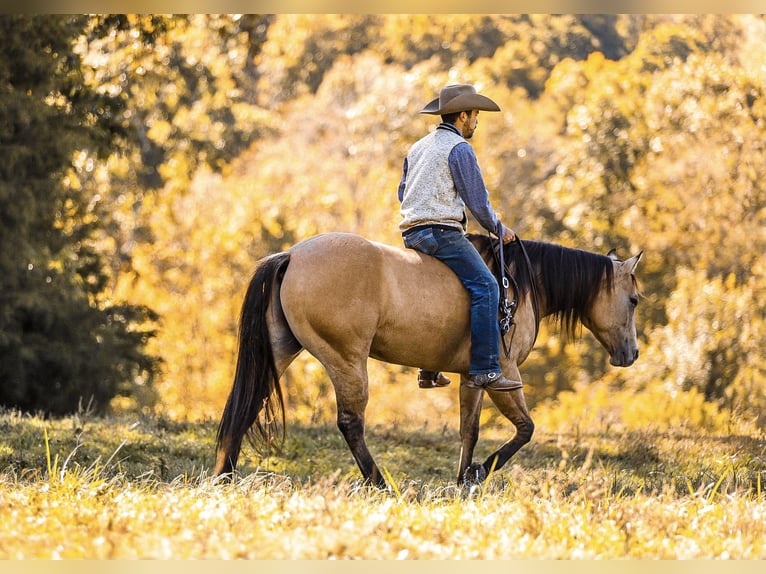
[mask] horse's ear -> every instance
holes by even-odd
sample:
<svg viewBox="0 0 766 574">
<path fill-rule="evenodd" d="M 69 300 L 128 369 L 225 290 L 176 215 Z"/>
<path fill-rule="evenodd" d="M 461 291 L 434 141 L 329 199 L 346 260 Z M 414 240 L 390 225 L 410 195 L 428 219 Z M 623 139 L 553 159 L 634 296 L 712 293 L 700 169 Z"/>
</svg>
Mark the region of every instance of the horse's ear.
<svg viewBox="0 0 766 574">
<path fill-rule="evenodd" d="M 607 258 L 608 257 L 614 261 L 619 261 L 619 257 L 618 259 L 616 252 L 616 249 L 612 248 L 607 254 Z"/>
<path fill-rule="evenodd" d="M 643 251 L 640 251 L 638 254 L 625 261 L 624 265 L 632 275 L 634 273 L 638 263 L 641 259 L 643 255 Z"/>
</svg>

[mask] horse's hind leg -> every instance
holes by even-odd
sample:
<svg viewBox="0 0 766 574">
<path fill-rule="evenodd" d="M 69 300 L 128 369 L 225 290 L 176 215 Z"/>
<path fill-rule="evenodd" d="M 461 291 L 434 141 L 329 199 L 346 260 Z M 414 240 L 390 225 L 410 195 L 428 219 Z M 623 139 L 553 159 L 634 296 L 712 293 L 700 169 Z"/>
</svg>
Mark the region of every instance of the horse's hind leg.
<svg viewBox="0 0 766 574">
<path fill-rule="evenodd" d="M 337 425 L 347 443 L 358 466 L 366 482 L 383 489 L 387 486 L 368 448 L 365 438 L 365 412 L 368 400 L 368 382 L 365 357 L 359 364 L 334 367 L 326 367 L 332 381 L 335 390 L 337 407 Z"/>
</svg>

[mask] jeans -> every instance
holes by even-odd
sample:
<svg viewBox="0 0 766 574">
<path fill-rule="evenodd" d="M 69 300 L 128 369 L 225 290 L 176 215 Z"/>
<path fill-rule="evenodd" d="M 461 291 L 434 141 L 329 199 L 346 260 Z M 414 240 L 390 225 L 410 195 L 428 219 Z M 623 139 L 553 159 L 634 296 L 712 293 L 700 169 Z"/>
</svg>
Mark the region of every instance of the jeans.
<svg viewBox="0 0 766 574">
<path fill-rule="evenodd" d="M 471 339 L 469 375 L 500 372 L 499 355 L 499 325 L 498 321 L 499 289 L 497 281 L 474 246 L 460 230 L 435 227 L 427 227 L 405 233 L 403 239 L 405 246 L 435 257 L 449 266 L 469 292 L 471 301 L 470 313 Z"/>
</svg>

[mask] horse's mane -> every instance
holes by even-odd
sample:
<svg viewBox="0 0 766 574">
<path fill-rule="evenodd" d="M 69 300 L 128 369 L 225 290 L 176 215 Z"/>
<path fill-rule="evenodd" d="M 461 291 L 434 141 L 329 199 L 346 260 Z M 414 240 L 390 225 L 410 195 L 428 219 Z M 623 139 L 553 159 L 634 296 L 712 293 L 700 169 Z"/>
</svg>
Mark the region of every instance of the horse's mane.
<svg viewBox="0 0 766 574">
<path fill-rule="evenodd" d="M 614 270 L 612 260 L 607 256 L 546 242 L 522 240 L 524 250 L 518 241 L 504 245 L 504 257 L 506 265 L 519 291 L 519 299 L 534 291 L 545 300 L 547 310 L 566 332 L 569 336 L 574 336 L 578 324 L 590 309 L 605 277 L 607 290 L 612 288 Z M 496 269 L 489 236 L 471 234 L 471 239 L 492 269 Z M 525 257 L 528 257 L 532 268 L 531 274 Z"/>
</svg>

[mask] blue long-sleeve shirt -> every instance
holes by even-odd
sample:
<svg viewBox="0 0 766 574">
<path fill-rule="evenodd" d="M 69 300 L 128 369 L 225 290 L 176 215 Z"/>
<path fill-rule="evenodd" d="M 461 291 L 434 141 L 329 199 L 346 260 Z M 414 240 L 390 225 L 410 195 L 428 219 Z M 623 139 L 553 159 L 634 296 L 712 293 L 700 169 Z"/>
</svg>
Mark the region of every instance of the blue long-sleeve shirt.
<svg viewBox="0 0 766 574">
<path fill-rule="evenodd" d="M 457 192 L 467 208 L 482 227 L 502 238 L 504 227 L 491 206 L 487 189 L 473 148 L 466 140 L 454 146 L 449 154 L 448 160 L 449 170 Z M 404 159 L 402 175 L 398 190 L 399 202 L 403 201 L 409 167 L 407 158 Z M 462 135 L 454 125 L 447 123 L 442 123 L 436 128 L 449 130 L 462 137 Z"/>
</svg>

